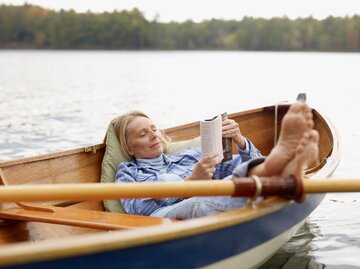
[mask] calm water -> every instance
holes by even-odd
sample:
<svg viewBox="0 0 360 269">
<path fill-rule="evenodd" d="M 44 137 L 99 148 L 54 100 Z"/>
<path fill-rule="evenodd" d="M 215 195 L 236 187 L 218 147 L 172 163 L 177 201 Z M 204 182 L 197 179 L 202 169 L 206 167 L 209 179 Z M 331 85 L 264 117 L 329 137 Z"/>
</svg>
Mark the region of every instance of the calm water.
<svg viewBox="0 0 360 269">
<path fill-rule="evenodd" d="M 360 54 L 227 52 L 127 52 L 53 51 L 0 51 L 0 161 L 73 148 L 102 142 L 108 122 L 118 114 L 133 109 L 145 110 L 162 128 L 200 119 L 224 111 L 233 112 L 287 100 L 294 100 L 298 92 L 307 92 L 310 105 L 314 106 L 324 113 L 337 127 L 342 137 L 343 147 L 342 160 L 335 174 L 336 178 L 359 178 L 360 173 L 358 153 L 360 149 L 360 130 L 358 118 L 360 114 L 360 87 L 359 82 Z M 309 218 L 305 225 L 293 239 L 274 255 L 264 268 L 360 268 L 360 193 L 327 195 L 324 201 Z"/>
</svg>

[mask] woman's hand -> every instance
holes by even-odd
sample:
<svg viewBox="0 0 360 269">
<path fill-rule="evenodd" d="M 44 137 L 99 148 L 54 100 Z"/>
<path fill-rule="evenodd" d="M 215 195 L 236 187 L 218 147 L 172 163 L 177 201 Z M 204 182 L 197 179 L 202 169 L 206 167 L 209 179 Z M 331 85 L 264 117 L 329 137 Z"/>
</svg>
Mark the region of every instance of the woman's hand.
<svg viewBox="0 0 360 269">
<path fill-rule="evenodd" d="M 242 136 L 238 123 L 231 119 L 227 119 L 222 122 L 222 136 L 225 138 L 232 138 L 237 145 L 242 149 L 246 149 L 246 145 L 245 138 Z"/>
<path fill-rule="evenodd" d="M 210 154 L 200 159 L 195 166 L 194 170 L 190 176 L 185 179 L 188 180 L 196 180 L 207 179 L 211 179 L 215 171 L 215 165 L 219 162 L 216 160 L 219 154 Z"/>
</svg>

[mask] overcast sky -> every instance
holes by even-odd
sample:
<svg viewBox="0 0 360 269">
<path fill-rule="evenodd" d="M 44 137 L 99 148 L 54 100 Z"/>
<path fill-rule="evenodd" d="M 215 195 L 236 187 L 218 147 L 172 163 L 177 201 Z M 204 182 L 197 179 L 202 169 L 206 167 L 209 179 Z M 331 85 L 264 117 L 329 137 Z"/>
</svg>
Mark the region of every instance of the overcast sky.
<svg viewBox="0 0 360 269">
<path fill-rule="evenodd" d="M 0 0 L 0 3 L 9 4 L 21 5 L 25 2 L 38 5 L 47 8 L 58 10 L 62 8 L 67 10 L 73 9 L 79 12 L 85 12 L 89 10 L 96 12 L 130 9 L 137 7 L 143 12 L 147 19 L 153 19 L 158 14 L 160 20 L 165 22 L 173 20 L 176 21 L 183 21 L 189 19 L 196 21 L 213 18 L 241 20 L 244 16 L 261 17 L 265 18 L 286 16 L 290 18 L 305 17 L 312 16 L 319 19 L 325 18 L 329 16 L 351 16 L 355 14 L 360 15 L 360 0 L 26 0 Z"/>
</svg>

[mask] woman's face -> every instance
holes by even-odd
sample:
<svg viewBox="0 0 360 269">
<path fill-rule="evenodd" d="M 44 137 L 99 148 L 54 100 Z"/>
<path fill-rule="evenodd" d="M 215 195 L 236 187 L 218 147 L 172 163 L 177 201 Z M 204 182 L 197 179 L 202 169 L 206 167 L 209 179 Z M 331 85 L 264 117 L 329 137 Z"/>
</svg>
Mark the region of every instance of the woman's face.
<svg viewBox="0 0 360 269">
<path fill-rule="evenodd" d="M 148 118 L 139 116 L 130 122 L 127 127 L 127 131 L 129 154 L 136 158 L 148 159 L 157 157 L 163 153 L 163 145 L 161 141 L 161 134 L 154 123 Z"/>
</svg>

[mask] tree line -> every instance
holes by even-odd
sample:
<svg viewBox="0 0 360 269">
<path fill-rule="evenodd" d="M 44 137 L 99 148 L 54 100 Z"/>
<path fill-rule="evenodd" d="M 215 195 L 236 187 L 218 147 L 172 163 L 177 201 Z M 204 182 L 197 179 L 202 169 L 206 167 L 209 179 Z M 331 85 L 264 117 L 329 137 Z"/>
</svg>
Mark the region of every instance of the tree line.
<svg viewBox="0 0 360 269">
<path fill-rule="evenodd" d="M 311 17 L 292 20 L 286 17 L 268 19 L 245 17 L 241 20 L 207 20 L 197 23 L 190 20 L 183 22 L 172 22 L 166 23 L 158 22 L 156 18 L 152 20 L 147 20 L 141 11 L 136 8 L 130 11 L 118 11 L 98 13 L 89 12 L 85 13 L 77 13 L 72 10 L 66 10 L 54 11 L 27 4 L 20 6 L 0 5 L 0 48 L 23 49 L 103 49 L 126 50 L 237 50 L 276 51 L 327 51 L 360 52 L 360 16 L 344 17 L 329 17 L 322 20 L 318 20 Z"/>
</svg>

